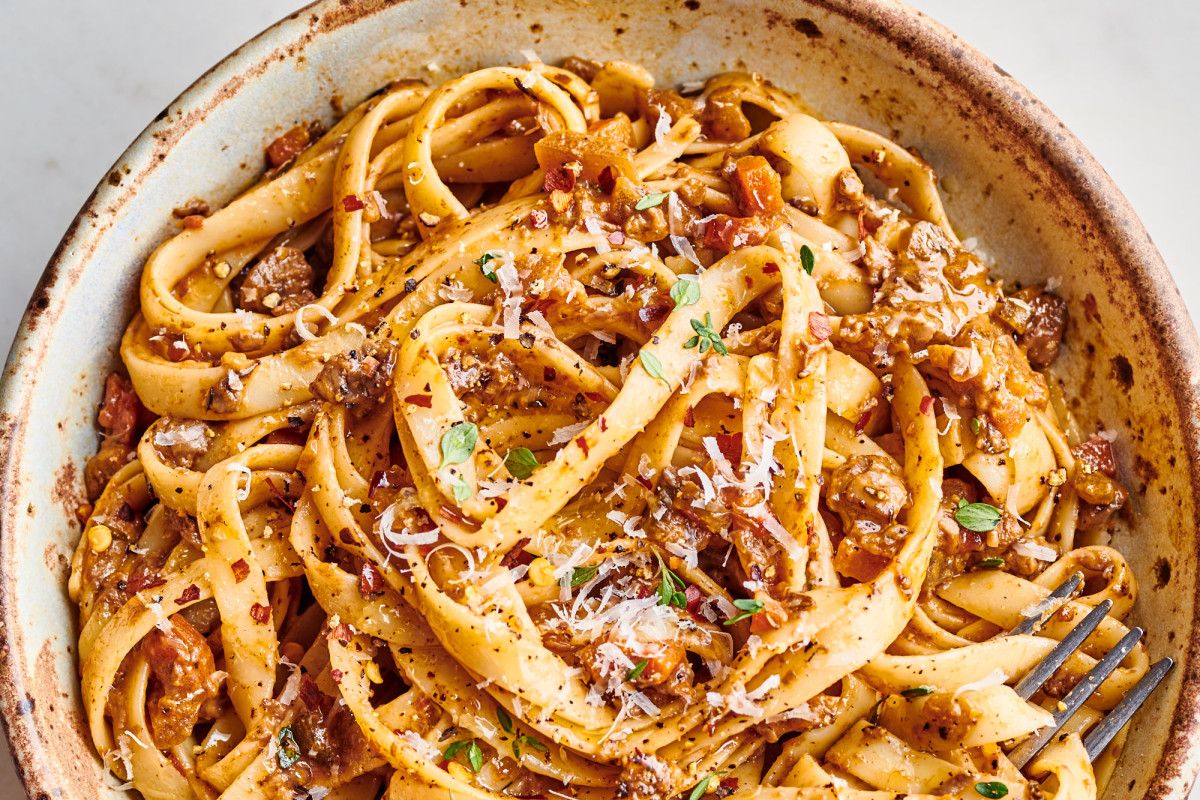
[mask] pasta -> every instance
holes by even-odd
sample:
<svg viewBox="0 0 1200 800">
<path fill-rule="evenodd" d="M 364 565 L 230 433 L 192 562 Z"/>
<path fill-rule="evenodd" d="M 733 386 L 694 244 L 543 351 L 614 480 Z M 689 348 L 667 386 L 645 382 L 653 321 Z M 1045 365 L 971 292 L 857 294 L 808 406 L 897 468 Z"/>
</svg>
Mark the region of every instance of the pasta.
<svg viewBox="0 0 1200 800">
<path fill-rule="evenodd" d="M 1111 771 L 1120 738 L 1092 765 L 1079 738 L 1148 668 L 1139 644 L 1056 740 L 1022 773 L 1006 757 L 1125 631 L 1137 584 L 1104 530 L 1124 501 L 1107 432 L 1082 433 L 1050 371 L 1066 324 L 1066 305 L 1046 287 L 1005 288 L 948 224 L 930 167 L 915 153 L 871 131 L 829 120 L 755 74 L 728 73 L 680 90 L 660 90 L 638 64 L 573 60 L 480 69 L 433 88 L 412 80 L 393 83 L 323 131 L 301 124 L 271 144 L 265 178 L 219 210 L 196 200 L 176 211 L 182 230 L 151 255 L 99 416 L 105 440 L 86 471 L 90 496 L 69 589 L 80 610 L 81 683 L 91 737 L 115 781 L 150 798 L 363 798 L 630 797 L 879 798 L 940 796 L 1094 798 Z M 1084 613 L 1112 599 L 1113 614 L 1030 703 L 1010 688 Z M 1087 580 L 1036 635 L 1002 635 L 1076 570 Z"/>
</svg>

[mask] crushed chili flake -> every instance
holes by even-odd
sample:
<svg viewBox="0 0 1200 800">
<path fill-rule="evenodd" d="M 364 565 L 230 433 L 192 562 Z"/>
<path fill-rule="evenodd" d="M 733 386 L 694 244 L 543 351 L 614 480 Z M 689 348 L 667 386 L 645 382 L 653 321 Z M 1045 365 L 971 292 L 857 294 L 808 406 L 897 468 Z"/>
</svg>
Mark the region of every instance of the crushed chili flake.
<svg viewBox="0 0 1200 800">
<path fill-rule="evenodd" d="M 348 645 L 354 635 L 349 623 L 341 622 L 330 630 L 327 636 L 328 641 L 336 640 L 344 645 Z"/>
<path fill-rule="evenodd" d="M 321 692 L 316 682 L 309 674 L 305 674 L 301 681 L 298 694 L 304 704 L 311 710 L 318 710 L 326 714 L 332 707 L 335 700 L 331 697 Z"/>
<path fill-rule="evenodd" d="M 272 166 L 277 168 L 289 162 L 309 145 L 312 137 L 308 126 L 302 125 L 297 125 L 271 142 L 266 149 L 266 154 Z"/>
<path fill-rule="evenodd" d="M 600 173 L 597 180 L 599 186 L 602 192 L 606 194 L 612 194 L 615 188 L 616 180 L 616 174 L 611 166 L 606 166 Z"/>
<path fill-rule="evenodd" d="M 339 533 L 339 537 L 342 542 L 346 544 L 355 544 L 355 540 L 351 531 L 349 528 L 343 528 Z"/>
<path fill-rule="evenodd" d="M 833 331 L 828 318 L 823 312 L 809 312 L 809 329 L 814 338 L 820 341 L 825 341 L 832 335 Z"/>
<path fill-rule="evenodd" d="M 598 392 L 584 392 L 584 396 L 590 401 L 595 402 L 601 402 L 603 399 L 603 395 Z"/>
<path fill-rule="evenodd" d="M 508 502 L 506 498 L 500 497 L 494 498 L 496 505 L 498 511 L 502 511 L 506 506 Z"/>
<path fill-rule="evenodd" d="M 543 190 L 548 193 L 552 193 L 556 191 L 569 192 L 574 188 L 576 180 L 575 173 L 566 169 L 561 167 L 547 169 L 543 181 Z"/>
<path fill-rule="evenodd" d="M 855 434 L 861 434 L 869 422 L 870 421 L 873 409 L 867 409 L 859 418 L 855 424 L 854 428 Z"/>
<path fill-rule="evenodd" d="M 926 396 L 921 399 L 920 404 L 920 412 L 925 415 L 932 416 L 933 414 L 934 399 L 930 396 Z"/>
<path fill-rule="evenodd" d="M 552 367 L 544 367 L 543 376 L 545 381 L 552 381 L 556 379 L 557 375 L 556 369 Z"/>
<path fill-rule="evenodd" d="M 532 557 L 522 549 L 532 540 L 528 537 L 523 537 L 515 543 L 513 547 L 505 554 L 500 563 L 501 566 L 507 569 L 511 569 L 522 564 L 526 564 L 532 561 Z"/>
<path fill-rule="evenodd" d="M 385 587 L 383 575 L 375 565 L 369 562 L 363 564 L 360 574 L 359 588 L 361 594 L 365 597 L 382 594 Z"/>
<path fill-rule="evenodd" d="M 191 584 L 183 590 L 179 597 L 175 601 L 176 605 L 182 606 L 197 601 L 200 595 L 199 587 L 195 584 Z"/>
<path fill-rule="evenodd" d="M 737 464 L 741 462 L 742 454 L 742 432 L 731 434 L 717 433 L 715 437 L 720 451 L 731 464 Z"/>
<path fill-rule="evenodd" d="M 580 435 L 575 439 L 575 443 L 583 450 L 585 458 L 589 456 L 589 448 L 587 440 L 585 436 Z"/>
<path fill-rule="evenodd" d="M 640 321 L 649 323 L 661 321 L 670 313 L 671 307 L 663 305 L 647 305 L 638 310 L 638 317 Z"/>
<path fill-rule="evenodd" d="M 290 501 L 279 491 L 270 478 L 266 478 L 265 481 L 270 489 L 277 499 L 287 507 L 289 511 L 294 513 L 295 509 L 293 503 Z"/>
<path fill-rule="evenodd" d="M 600 416 L 598 420 L 601 432 L 605 432 L 607 429 L 607 422 L 604 416 Z"/>
<path fill-rule="evenodd" d="M 685 411 L 683 420 L 685 427 L 691 428 L 694 427 L 695 422 L 693 406 L 689 405 Z"/>
<path fill-rule="evenodd" d="M 353 193 L 342 198 L 342 203 L 343 207 L 346 212 L 352 212 L 361 210 L 365 208 L 365 204 L 363 200 Z"/>
<path fill-rule="evenodd" d="M 432 398 L 430 395 L 420 394 L 413 394 L 405 397 L 404 401 L 414 406 L 417 406 L 425 408 L 432 408 Z"/>
<path fill-rule="evenodd" d="M 166 584 L 166 579 L 160 577 L 140 574 L 130 579 L 127 585 L 128 590 L 134 593 L 137 593 L 146 590 L 160 587 Z"/>
<path fill-rule="evenodd" d="M 248 563 L 245 559 L 239 559 L 231 564 L 232 573 L 236 583 L 240 583 L 248 577 L 250 570 Z"/>
<path fill-rule="evenodd" d="M 768 262 L 763 269 L 764 274 L 774 274 L 779 272 L 780 270 L 779 266 L 773 262 Z"/>
<path fill-rule="evenodd" d="M 340 684 L 344 674 L 341 670 L 337 669 L 332 669 L 330 672 L 330 676 L 335 684 Z"/>
<path fill-rule="evenodd" d="M 574 201 L 573 195 L 569 192 L 559 191 L 550 192 L 550 202 L 552 207 L 557 214 L 563 214 L 570 208 Z"/>
<path fill-rule="evenodd" d="M 258 603 L 254 603 L 251 607 L 249 612 L 252 619 L 261 624 L 266 624 L 271 616 L 271 610 L 270 606 Z"/>
<path fill-rule="evenodd" d="M 548 227 L 549 221 L 548 213 L 544 210 L 540 209 L 534 209 L 530 212 L 529 219 L 530 225 L 535 229 L 544 229 Z"/>
<path fill-rule="evenodd" d="M 653 483 L 649 479 L 639 475 L 635 477 L 638 483 L 648 490 L 653 490 Z"/>
</svg>

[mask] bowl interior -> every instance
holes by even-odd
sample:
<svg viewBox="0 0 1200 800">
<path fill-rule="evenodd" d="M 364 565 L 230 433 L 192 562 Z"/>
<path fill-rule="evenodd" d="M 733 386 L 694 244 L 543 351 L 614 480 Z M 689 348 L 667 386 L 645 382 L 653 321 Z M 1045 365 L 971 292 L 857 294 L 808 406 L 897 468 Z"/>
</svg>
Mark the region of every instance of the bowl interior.
<svg viewBox="0 0 1200 800">
<path fill-rule="evenodd" d="M 1018 283 L 1056 278 L 1073 311 L 1067 347 L 1059 368 L 1084 424 L 1116 431 L 1121 474 L 1133 493 L 1133 511 L 1113 539 L 1132 564 L 1142 589 L 1134 620 L 1146 627 L 1152 656 L 1172 655 L 1181 663 L 1136 721 L 1107 797 L 1184 797 L 1197 768 L 1188 748 L 1196 720 L 1194 659 L 1197 448 L 1194 332 L 1168 274 L 1140 225 L 1100 168 L 1048 112 L 995 66 L 919 13 L 887 1 L 740 2 L 644 0 L 598 4 L 520 0 L 484 5 L 432 0 L 336 3 L 330 0 L 296 13 L 229 57 L 163 113 L 112 169 L 71 229 L 36 293 L 7 365 L 1 399 L 5 451 L 0 580 L 5 640 L 0 655 L 9 680 L 0 694 L 14 750 L 31 795 L 76 798 L 120 796 L 106 788 L 83 723 L 77 686 L 75 614 L 65 594 L 66 570 L 79 533 L 74 510 L 82 500 L 82 467 L 97 445 L 93 415 L 126 322 L 135 309 L 138 275 L 149 252 L 172 231 L 170 209 L 195 196 L 222 204 L 260 175 L 265 144 L 298 121 L 333 119 L 332 97 L 349 107 L 391 79 L 415 76 L 435 83 L 471 68 L 524 61 L 527 49 L 549 62 L 575 54 L 597 59 L 624 58 L 649 67 L 663 86 L 725 70 L 757 71 L 802 96 L 825 116 L 872 128 L 919 149 L 938 171 L 951 217 L 962 237 L 974 236 L 994 258 L 996 274 Z"/>
</svg>

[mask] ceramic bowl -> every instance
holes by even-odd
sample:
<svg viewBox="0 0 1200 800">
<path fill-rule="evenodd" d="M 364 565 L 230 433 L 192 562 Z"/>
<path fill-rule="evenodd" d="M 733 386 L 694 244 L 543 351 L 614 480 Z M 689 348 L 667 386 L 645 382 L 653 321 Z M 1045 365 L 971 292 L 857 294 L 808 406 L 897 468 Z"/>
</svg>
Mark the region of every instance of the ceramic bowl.
<svg viewBox="0 0 1200 800">
<path fill-rule="evenodd" d="M 646 0 L 588 3 L 577 0 L 407 0 L 326 0 L 295 13 L 222 61 L 158 116 L 105 176 L 67 233 L 40 282 L 9 357 L 0 394 L 2 497 L 0 508 L 0 674 L 4 724 L 30 797 L 71 800 L 112 796 L 86 733 L 77 684 L 76 617 L 65 591 L 69 559 L 80 531 L 74 510 L 82 498 L 82 467 L 98 443 L 93 417 L 124 326 L 135 308 L 139 275 L 147 254 L 173 230 L 170 210 L 195 196 L 222 204 L 259 177 L 265 144 L 300 120 L 331 120 L 333 95 L 349 107 L 391 79 L 415 75 L 434 82 L 475 67 L 523 61 L 527 49 L 549 62 L 572 54 L 633 60 L 651 68 L 662 86 L 728 69 L 758 71 L 801 95 L 827 116 L 878 130 L 918 149 L 938 169 L 950 215 L 963 237 L 975 236 L 995 258 L 997 274 L 1017 281 L 1056 277 L 1073 313 L 1061 370 L 1084 422 L 1117 431 L 1120 474 L 1132 491 L 1133 518 L 1114 538 L 1129 558 L 1142 588 L 1134 620 L 1147 629 L 1151 654 L 1174 657 L 1179 665 L 1136 720 L 1108 794 L 1112 798 L 1185 798 L 1200 761 L 1194 741 L 1200 721 L 1196 576 L 1197 502 L 1200 491 L 1200 374 L 1196 334 L 1166 267 L 1130 207 L 1102 169 L 1054 116 L 1010 76 L 946 29 L 907 7 L 883 0 Z"/>
</svg>

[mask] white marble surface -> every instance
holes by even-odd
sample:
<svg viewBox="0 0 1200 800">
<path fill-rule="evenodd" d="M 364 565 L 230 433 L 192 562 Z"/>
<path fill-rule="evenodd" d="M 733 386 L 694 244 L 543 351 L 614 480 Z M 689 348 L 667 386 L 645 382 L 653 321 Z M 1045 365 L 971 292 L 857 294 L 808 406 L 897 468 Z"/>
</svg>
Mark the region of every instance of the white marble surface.
<svg viewBox="0 0 1200 800">
<path fill-rule="evenodd" d="M 196 77 L 239 44 L 296 7 L 296 0 L 205 0 L 199 4 L 158 0 L 26 2 L 6 0 L 0 36 L 0 151 L 6 154 L 4 189 L 0 194 L 0 342 L 10 342 L 38 276 L 73 216 L 111 164 L 148 121 Z M 1166 259 L 1193 313 L 1200 314 L 1200 276 L 1186 258 L 1186 238 L 1195 223 L 1194 187 L 1200 184 L 1200 162 L 1192 150 L 1200 123 L 1200 71 L 1193 50 L 1200 27 L 1200 4 L 1187 0 L 1130 3 L 1122 0 L 1007 0 L 1002 4 L 971 0 L 917 0 L 912 4 L 955 30 L 1032 89 L 1096 154 L 1138 211 Z M 22 791 L 8 760 L 0 756 L 0 797 L 19 797 Z"/>
</svg>

